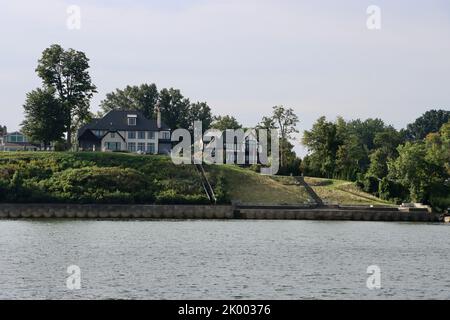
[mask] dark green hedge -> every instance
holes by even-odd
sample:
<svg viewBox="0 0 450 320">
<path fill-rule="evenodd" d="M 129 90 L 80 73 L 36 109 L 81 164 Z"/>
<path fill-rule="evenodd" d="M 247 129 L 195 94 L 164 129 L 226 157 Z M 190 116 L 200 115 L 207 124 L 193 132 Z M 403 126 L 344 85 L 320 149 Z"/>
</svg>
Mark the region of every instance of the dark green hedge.
<svg viewBox="0 0 450 320">
<path fill-rule="evenodd" d="M 115 153 L 69 153 L 47 152 L 10 153 L 4 152 L 0 154 L 0 202 L 26 202 L 91 203 L 160 203 L 199 204 L 208 203 L 199 175 L 194 166 L 185 165 L 177 166 L 172 163 L 169 157 L 163 156 L 145 156 Z"/>
</svg>

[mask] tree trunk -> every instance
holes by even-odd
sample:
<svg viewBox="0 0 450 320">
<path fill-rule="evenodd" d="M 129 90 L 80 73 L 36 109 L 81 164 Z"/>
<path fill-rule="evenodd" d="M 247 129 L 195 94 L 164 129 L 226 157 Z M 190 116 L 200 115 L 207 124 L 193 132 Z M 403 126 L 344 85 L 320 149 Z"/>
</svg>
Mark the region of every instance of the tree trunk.
<svg viewBox="0 0 450 320">
<path fill-rule="evenodd" d="M 72 144 L 72 131 L 70 127 L 69 127 L 67 131 L 67 149 L 70 150 L 71 150 Z"/>
</svg>

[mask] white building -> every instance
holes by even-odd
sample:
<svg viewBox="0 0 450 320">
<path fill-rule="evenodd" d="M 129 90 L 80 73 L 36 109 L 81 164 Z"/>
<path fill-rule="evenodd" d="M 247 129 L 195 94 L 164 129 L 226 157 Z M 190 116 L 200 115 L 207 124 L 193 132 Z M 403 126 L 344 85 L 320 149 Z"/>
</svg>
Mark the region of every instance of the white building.
<svg viewBox="0 0 450 320">
<path fill-rule="evenodd" d="M 170 128 L 161 122 L 161 117 L 159 112 L 156 120 L 146 119 L 140 111 L 114 111 L 108 112 L 102 119 L 95 119 L 90 123 L 84 126 L 79 130 L 78 135 L 79 149 L 82 151 L 118 151 L 141 152 L 156 154 L 165 154 L 170 153 L 171 147 L 171 133 Z"/>
</svg>

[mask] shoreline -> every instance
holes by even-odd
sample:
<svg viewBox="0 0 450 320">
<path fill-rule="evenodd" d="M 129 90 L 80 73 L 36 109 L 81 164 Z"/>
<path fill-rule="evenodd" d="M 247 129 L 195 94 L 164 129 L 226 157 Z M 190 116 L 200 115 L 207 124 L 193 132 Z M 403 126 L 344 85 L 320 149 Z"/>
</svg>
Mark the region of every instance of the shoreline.
<svg viewBox="0 0 450 320">
<path fill-rule="evenodd" d="M 0 204 L 0 220 L 9 219 L 50 219 L 54 218 L 69 219 L 169 219 L 224 219 L 228 220 L 237 219 L 260 220 L 319 220 L 342 221 L 391 221 L 432 222 L 443 222 L 443 216 L 438 213 L 430 213 L 424 210 L 402 210 L 398 208 L 354 206 L 325 206 L 321 207 L 311 206 L 279 206 L 209 205 L 149 205 L 127 204 L 10 204 Z"/>
</svg>

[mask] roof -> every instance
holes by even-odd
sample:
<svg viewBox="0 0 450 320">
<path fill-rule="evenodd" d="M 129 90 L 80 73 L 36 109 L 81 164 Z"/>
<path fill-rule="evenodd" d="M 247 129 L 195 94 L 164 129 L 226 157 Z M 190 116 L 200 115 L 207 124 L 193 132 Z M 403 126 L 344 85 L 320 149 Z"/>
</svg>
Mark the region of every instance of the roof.
<svg viewBox="0 0 450 320">
<path fill-rule="evenodd" d="M 16 135 L 20 135 L 24 136 L 24 134 L 18 131 L 13 131 L 15 132 L 9 132 L 5 134 L 5 136 Z"/>
<path fill-rule="evenodd" d="M 151 120 L 146 118 L 141 112 L 133 110 L 112 110 L 106 114 L 103 118 L 99 119 L 94 119 L 89 123 L 81 127 L 77 135 L 80 136 L 87 130 L 94 130 L 117 131 L 148 131 L 171 130 L 165 123 L 161 123 L 161 127 L 159 130 L 157 126 L 157 121 L 153 119 Z M 132 126 L 128 125 L 128 115 L 137 117 L 136 121 L 136 125 Z"/>
<path fill-rule="evenodd" d="M 37 145 L 31 143 L 25 142 L 16 142 L 12 143 L 8 142 L 6 142 L 1 146 L 10 147 L 37 147 Z"/>
</svg>

